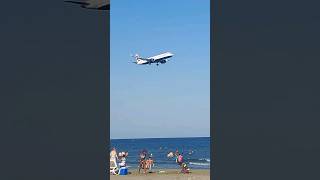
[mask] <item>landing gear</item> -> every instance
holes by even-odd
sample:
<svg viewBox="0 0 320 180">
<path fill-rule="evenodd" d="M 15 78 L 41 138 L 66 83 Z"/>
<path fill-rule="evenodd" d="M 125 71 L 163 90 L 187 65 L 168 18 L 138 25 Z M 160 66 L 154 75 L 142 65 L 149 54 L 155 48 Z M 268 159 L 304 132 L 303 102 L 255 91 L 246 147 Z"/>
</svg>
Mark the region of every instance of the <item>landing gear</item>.
<svg viewBox="0 0 320 180">
<path fill-rule="evenodd" d="M 157 63 L 156 65 L 158 66 L 160 64 Z"/>
</svg>

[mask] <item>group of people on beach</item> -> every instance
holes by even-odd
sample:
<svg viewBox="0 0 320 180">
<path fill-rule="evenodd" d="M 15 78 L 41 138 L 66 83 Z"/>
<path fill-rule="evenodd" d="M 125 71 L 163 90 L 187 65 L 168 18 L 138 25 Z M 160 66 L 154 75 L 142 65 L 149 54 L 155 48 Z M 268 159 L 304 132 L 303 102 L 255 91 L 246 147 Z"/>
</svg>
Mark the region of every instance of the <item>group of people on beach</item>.
<svg viewBox="0 0 320 180">
<path fill-rule="evenodd" d="M 128 156 L 128 152 L 127 151 L 125 152 L 119 152 L 119 154 L 117 154 L 117 152 L 115 148 L 112 148 L 111 152 L 110 153 L 110 173 L 115 174 L 117 174 L 118 168 L 118 164 L 119 164 L 119 168 L 122 168 L 127 166 L 126 163 L 126 157 Z M 120 163 L 116 163 L 118 162 L 116 161 L 120 161 Z M 111 170 L 112 168 L 112 172 Z"/>
<path fill-rule="evenodd" d="M 151 152 L 149 155 L 147 150 L 142 150 L 140 153 L 139 158 L 140 156 L 139 162 L 139 166 L 138 166 L 139 168 L 138 170 L 139 174 L 142 168 L 145 175 L 147 172 L 148 169 L 150 173 L 151 171 L 152 173 L 152 167 L 154 167 L 154 162 Z"/>
<path fill-rule="evenodd" d="M 121 151 L 118 155 L 115 148 L 112 148 L 111 152 L 110 153 L 110 173 L 113 174 L 117 174 L 115 168 L 117 168 L 119 164 L 119 168 L 127 167 L 126 163 L 126 159 L 128 155 L 128 151 L 122 152 Z M 142 169 L 144 174 L 147 174 L 147 170 L 150 174 L 152 171 L 152 167 L 154 167 L 154 164 L 153 155 L 146 150 L 142 150 L 139 155 L 139 158 L 138 173 L 140 173 Z M 176 149 L 175 153 L 171 152 L 168 153 L 166 157 L 170 159 L 175 158 L 176 163 L 181 167 L 181 173 L 187 173 L 191 172 L 184 160 L 183 157 L 182 153 L 181 153 L 177 150 Z M 120 161 L 120 163 L 116 163 L 118 162 L 116 161 Z"/>
</svg>

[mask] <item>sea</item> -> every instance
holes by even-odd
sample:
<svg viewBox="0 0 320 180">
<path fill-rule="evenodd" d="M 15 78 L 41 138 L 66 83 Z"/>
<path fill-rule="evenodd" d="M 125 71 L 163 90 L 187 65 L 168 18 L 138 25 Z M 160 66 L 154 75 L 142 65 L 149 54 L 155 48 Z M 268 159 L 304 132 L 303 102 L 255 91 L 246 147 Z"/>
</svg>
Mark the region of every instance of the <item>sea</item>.
<svg viewBox="0 0 320 180">
<path fill-rule="evenodd" d="M 152 154 L 155 166 L 153 167 L 156 169 L 175 169 L 180 167 L 176 163 L 174 158 L 171 159 L 166 156 L 171 151 L 175 152 L 177 150 L 183 153 L 184 160 L 191 169 L 210 169 L 210 137 L 197 137 L 193 138 L 157 138 L 135 139 L 111 139 L 111 148 L 115 147 L 118 153 L 124 151 L 128 151 L 127 166 L 133 168 L 138 168 L 139 153 L 143 150 L 147 150 L 149 154 Z"/>
</svg>

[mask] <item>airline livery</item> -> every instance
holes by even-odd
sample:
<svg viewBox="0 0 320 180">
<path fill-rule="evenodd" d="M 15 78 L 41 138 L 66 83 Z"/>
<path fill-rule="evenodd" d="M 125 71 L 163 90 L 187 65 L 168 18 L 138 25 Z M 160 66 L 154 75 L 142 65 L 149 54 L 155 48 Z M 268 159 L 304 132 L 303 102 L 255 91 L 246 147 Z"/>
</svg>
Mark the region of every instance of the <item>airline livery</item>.
<svg viewBox="0 0 320 180">
<path fill-rule="evenodd" d="M 134 56 L 136 61 L 132 63 L 134 63 L 138 65 L 144 65 L 148 64 L 151 65 L 152 63 L 156 63 L 156 65 L 159 65 L 159 63 L 164 64 L 170 59 L 168 58 L 170 58 L 175 54 L 173 54 L 171 52 L 167 52 L 154 56 L 147 58 L 138 57 L 140 56 L 137 54 Z"/>
</svg>

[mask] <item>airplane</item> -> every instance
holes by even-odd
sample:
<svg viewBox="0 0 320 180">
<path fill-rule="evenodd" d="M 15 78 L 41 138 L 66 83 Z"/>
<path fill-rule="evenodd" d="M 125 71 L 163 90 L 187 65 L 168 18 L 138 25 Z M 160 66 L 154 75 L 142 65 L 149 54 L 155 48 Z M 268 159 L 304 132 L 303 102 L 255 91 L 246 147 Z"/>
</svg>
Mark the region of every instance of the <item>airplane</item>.
<svg viewBox="0 0 320 180">
<path fill-rule="evenodd" d="M 86 0 L 72 1 L 66 0 L 63 2 L 78 4 L 83 8 L 89 9 L 102 10 L 110 10 L 110 0 Z"/>
<path fill-rule="evenodd" d="M 155 62 L 158 67 L 159 63 L 163 64 L 167 62 L 169 58 L 170 58 L 175 54 L 173 54 L 170 52 L 166 52 L 155 56 L 154 56 L 147 58 L 143 58 L 141 57 L 137 54 L 134 56 L 136 61 L 132 62 L 138 65 L 144 65 L 148 64 L 150 65 Z"/>
</svg>

